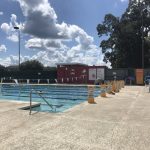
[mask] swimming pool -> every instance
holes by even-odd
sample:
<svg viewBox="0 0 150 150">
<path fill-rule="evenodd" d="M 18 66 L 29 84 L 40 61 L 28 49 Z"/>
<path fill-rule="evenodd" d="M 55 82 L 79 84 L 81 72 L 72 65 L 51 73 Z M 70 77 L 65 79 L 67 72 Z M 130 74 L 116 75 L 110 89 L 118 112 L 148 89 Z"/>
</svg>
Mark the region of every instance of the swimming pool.
<svg viewBox="0 0 150 150">
<path fill-rule="evenodd" d="M 88 90 L 87 86 L 85 86 L 79 85 L 81 86 L 73 85 L 31 85 L 23 84 L 19 85 L 13 84 L 4 84 L 0 85 L 0 100 L 3 99 L 9 100 L 26 101 L 30 102 L 30 94 L 31 90 L 37 91 L 41 93 L 42 97 L 44 97 L 49 104 L 56 105 L 61 106 L 57 108 L 56 107 L 56 112 L 62 112 L 72 107 L 85 101 L 87 101 L 88 94 Z M 38 94 L 34 93 L 32 95 L 32 101 L 41 103 L 40 107 L 31 108 L 33 109 L 31 110 L 42 111 L 46 111 L 53 112 L 52 108 L 48 106 Z M 94 97 L 98 96 L 100 93 L 100 88 L 97 86 L 95 86 L 94 95 Z"/>
</svg>

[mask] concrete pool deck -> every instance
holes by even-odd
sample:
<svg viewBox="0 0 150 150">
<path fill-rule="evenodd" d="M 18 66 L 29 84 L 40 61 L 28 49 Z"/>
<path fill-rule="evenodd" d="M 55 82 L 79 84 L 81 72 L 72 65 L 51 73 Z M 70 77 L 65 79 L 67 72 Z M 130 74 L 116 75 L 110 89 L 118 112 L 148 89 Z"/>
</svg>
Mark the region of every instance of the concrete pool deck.
<svg viewBox="0 0 150 150">
<path fill-rule="evenodd" d="M 148 93 L 148 89 L 143 86 L 127 86 L 115 95 L 110 95 L 106 98 L 102 98 L 100 97 L 96 98 L 96 104 L 89 104 L 86 102 L 76 106 L 63 113 L 56 114 L 46 113 L 47 112 L 42 113 L 40 112 L 29 115 L 29 111 L 18 109 L 28 104 L 17 102 L 12 102 L 0 101 L 0 150 L 150 150 L 150 93 Z"/>
</svg>

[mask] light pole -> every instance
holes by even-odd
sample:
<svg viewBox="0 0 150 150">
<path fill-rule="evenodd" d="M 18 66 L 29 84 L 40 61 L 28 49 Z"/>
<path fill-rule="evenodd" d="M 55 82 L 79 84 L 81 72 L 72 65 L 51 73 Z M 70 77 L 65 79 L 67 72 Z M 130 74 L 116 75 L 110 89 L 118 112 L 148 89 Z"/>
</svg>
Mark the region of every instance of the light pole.
<svg viewBox="0 0 150 150">
<path fill-rule="evenodd" d="M 142 69 L 144 69 L 144 31 L 143 18 L 143 8 L 142 11 L 142 15 L 141 13 L 142 17 Z"/>
<path fill-rule="evenodd" d="M 144 21 L 143 14 L 144 8 L 143 7 L 144 3 L 142 2 L 139 1 L 141 0 L 138 0 L 138 6 L 140 7 L 140 11 L 142 24 L 141 31 L 142 29 L 141 33 L 142 31 L 142 38 L 141 36 L 142 40 L 142 69 L 144 69 Z"/>
<path fill-rule="evenodd" d="M 19 71 L 20 69 L 20 30 L 18 26 L 15 26 L 14 29 L 18 31 L 18 43 L 19 53 L 19 57 L 18 55 L 19 59 Z"/>
</svg>

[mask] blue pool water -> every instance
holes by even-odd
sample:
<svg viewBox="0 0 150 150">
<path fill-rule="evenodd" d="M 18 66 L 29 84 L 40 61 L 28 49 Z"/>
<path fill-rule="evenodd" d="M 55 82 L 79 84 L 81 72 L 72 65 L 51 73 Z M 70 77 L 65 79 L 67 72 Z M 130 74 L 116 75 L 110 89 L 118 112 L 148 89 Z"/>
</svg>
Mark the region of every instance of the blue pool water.
<svg viewBox="0 0 150 150">
<path fill-rule="evenodd" d="M 55 85 L 22 85 L 8 84 L 4 84 L 0 86 L 0 99 L 14 100 L 21 101 L 30 101 L 30 92 L 33 88 L 36 91 L 40 91 L 42 96 L 43 97 L 44 97 L 49 104 L 56 105 L 54 108 L 56 112 L 62 112 L 70 108 L 87 100 L 88 94 L 88 90 L 87 86 L 75 86 Z M 37 94 L 33 93 L 32 96 L 32 101 L 35 102 L 39 102 L 41 103 L 40 107 L 31 108 L 33 109 L 31 110 L 41 111 L 45 111 L 54 112 L 54 110 L 46 104 L 46 102 Z M 95 97 L 99 95 L 100 93 L 100 88 L 96 86 L 95 85 L 94 91 L 94 95 Z M 58 107 L 58 108 L 56 107 L 57 105 Z"/>
</svg>

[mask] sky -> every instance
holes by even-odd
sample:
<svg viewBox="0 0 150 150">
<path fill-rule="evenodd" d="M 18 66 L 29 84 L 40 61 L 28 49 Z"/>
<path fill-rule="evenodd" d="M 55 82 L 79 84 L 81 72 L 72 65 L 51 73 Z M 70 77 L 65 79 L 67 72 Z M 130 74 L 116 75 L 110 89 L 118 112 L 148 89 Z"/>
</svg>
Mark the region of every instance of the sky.
<svg viewBox="0 0 150 150">
<path fill-rule="evenodd" d="M 18 65 L 18 34 L 20 31 L 20 42 L 21 62 L 29 60 L 38 60 L 46 66 L 54 66 L 59 63 L 82 63 L 90 65 L 106 65 L 110 66 L 110 63 L 106 64 L 103 61 L 103 56 L 101 52 L 101 48 L 99 46 L 102 39 L 97 36 L 96 26 L 103 21 L 105 14 L 110 13 L 118 17 L 122 15 L 126 9 L 128 5 L 128 0 L 0 0 L 0 64 L 5 66 L 14 65 Z M 14 29 L 14 25 L 15 26 L 19 27 L 19 31 Z"/>
</svg>

